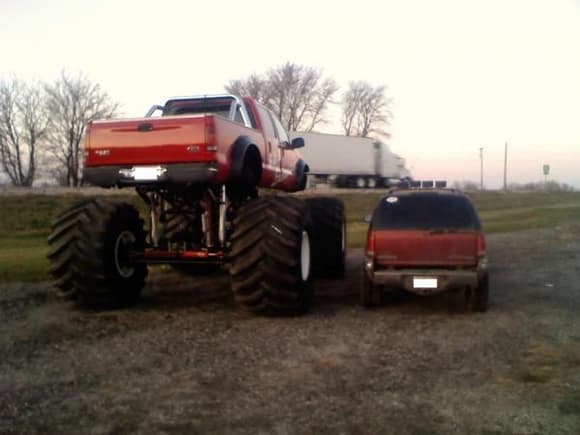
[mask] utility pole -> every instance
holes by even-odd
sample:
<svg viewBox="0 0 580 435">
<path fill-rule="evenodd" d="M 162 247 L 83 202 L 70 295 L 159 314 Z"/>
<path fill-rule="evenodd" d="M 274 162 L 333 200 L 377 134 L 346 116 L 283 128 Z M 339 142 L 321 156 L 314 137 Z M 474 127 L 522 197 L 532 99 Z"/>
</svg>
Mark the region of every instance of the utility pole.
<svg viewBox="0 0 580 435">
<path fill-rule="evenodd" d="M 480 154 L 480 190 L 483 190 L 483 149 L 485 148 L 481 147 L 479 148 Z"/>
<path fill-rule="evenodd" d="M 508 144 L 506 140 L 505 144 L 504 161 L 504 191 L 507 191 L 507 169 L 508 149 Z"/>
</svg>

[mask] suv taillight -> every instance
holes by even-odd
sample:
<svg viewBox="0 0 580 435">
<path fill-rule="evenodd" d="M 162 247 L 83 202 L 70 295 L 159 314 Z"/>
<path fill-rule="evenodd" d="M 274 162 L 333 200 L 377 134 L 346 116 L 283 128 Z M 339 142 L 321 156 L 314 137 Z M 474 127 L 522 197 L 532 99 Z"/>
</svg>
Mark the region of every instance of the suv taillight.
<svg viewBox="0 0 580 435">
<path fill-rule="evenodd" d="M 375 236 L 372 231 L 368 231 L 367 238 L 365 253 L 365 267 L 370 270 L 372 270 L 374 266 L 375 254 Z"/>
<path fill-rule="evenodd" d="M 478 265 L 478 269 L 483 270 L 487 269 L 488 265 L 488 262 L 486 250 L 486 243 L 485 238 L 483 234 L 479 234 L 478 236 L 477 243 Z"/>
</svg>

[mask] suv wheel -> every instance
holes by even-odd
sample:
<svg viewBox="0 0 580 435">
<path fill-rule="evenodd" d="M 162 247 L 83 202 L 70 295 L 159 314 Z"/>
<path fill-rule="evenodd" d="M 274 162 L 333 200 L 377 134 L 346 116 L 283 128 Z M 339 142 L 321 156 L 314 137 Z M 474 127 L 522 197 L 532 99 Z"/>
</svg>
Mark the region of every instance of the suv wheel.
<svg viewBox="0 0 580 435">
<path fill-rule="evenodd" d="M 465 295 L 465 301 L 466 311 L 471 312 L 483 312 L 487 311 L 488 307 L 489 293 L 489 279 L 486 275 L 480 282 L 477 288 L 473 289 L 467 289 Z"/>
<path fill-rule="evenodd" d="M 363 271 L 363 275 L 361 288 L 360 293 L 360 302 L 363 307 L 367 308 L 371 308 L 376 307 L 381 305 L 383 301 L 381 288 L 377 286 L 370 280 L 365 271 Z"/>
</svg>

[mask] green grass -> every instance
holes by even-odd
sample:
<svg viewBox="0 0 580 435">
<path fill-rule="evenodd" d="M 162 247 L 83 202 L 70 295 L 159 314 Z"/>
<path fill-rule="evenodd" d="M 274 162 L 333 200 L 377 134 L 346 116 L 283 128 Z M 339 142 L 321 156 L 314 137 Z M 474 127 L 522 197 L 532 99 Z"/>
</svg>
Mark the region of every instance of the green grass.
<svg viewBox="0 0 580 435">
<path fill-rule="evenodd" d="M 37 237 L 23 238 L 12 238 L 1 237 L 0 248 L 0 282 L 19 281 L 40 281 L 49 279 L 47 272 L 48 266 L 48 262 L 45 257 L 46 253 L 46 239 Z"/>
<path fill-rule="evenodd" d="M 48 263 L 45 258 L 47 247 L 46 242 L 52 223 L 60 211 L 84 197 L 79 195 L 62 195 L 58 196 L 38 195 L 2 196 L 2 205 L 0 209 L 0 282 L 15 281 L 36 281 L 48 279 L 47 271 Z M 486 233 L 506 232 L 525 229 L 553 227 L 563 225 L 580 224 L 580 193 L 517 193 L 484 192 L 470 194 L 482 220 Z M 370 214 L 383 193 L 354 193 L 350 192 L 337 195 L 346 203 L 348 230 L 348 247 L 363 247 L 367 228 L 364 220 L 365 215 Z M 139 198 L 128 191 L 128 195 L 115 195 L 115 200 L 128 201 L 142 207 Z"/>
<path fill-rule="evenodd" d="M 580 224 L 580 192 L 550 193 L 539 192 L 529 193 L 478 192 L 468 194 L 475 205 L 487 234 L 513 231 L 536 228 L 547 228 L 561 225 Z M 348 242 L 350 247 L 363 247 L 365 242 L 365 235 L 367 226 L 364 222 L 364 217 L 372 212 L 377 202 L 384 195 L 380 193 L 361 194 L 357 193 L 346 193 L 338 196 L 346 203 L 348 228 Z"/>
<path fill-rule="evenodd" d="M 50 233 L 52 224 L 60 212 L 74 203 L 88 198 L 82 195 L 74 194 L 53 196 L 31 194 L 33 195 L 13 195 L 0 197 L 1 202 L 0 215 L 0 282 L 21 281 L 40 281 L 49 279 L 48 271 L 48 262 L 46 258 L 47 248 L 47 238 Z M 121 201 L 128 201 L 138 205 L 139 199 L 134 195 L 115 195 L 115 199 Z"/>
</svg>

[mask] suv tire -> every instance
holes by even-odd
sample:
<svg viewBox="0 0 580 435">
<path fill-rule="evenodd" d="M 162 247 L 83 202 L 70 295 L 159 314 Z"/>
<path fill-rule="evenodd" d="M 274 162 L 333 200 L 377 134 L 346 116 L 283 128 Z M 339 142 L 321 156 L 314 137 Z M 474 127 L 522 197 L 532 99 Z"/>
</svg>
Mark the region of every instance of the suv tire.
<svg viewBox="0 0 580 435">
<path fill-rule="evenodd" d="M 488 307 L 489 299 L 489 277 L 485 276 L 479 283 L 478 287 L 472 290 L 468 289 L 466 292 L 466 296 L 465 300 L 466 306 L 466 311 L 471 312 L 483 312 L 487 311 Z"/>
<path fill-rule="evenodd" d="M 369 278 L 363 269 L 363 274 L 362 283 L 360 291 L 360 301 L 361 305 L 365 308 L 372 308 L 380 306 L 383 302 L 383 298 L 382 289 L 374 284 L 372 282 Z"/>
</svg>

